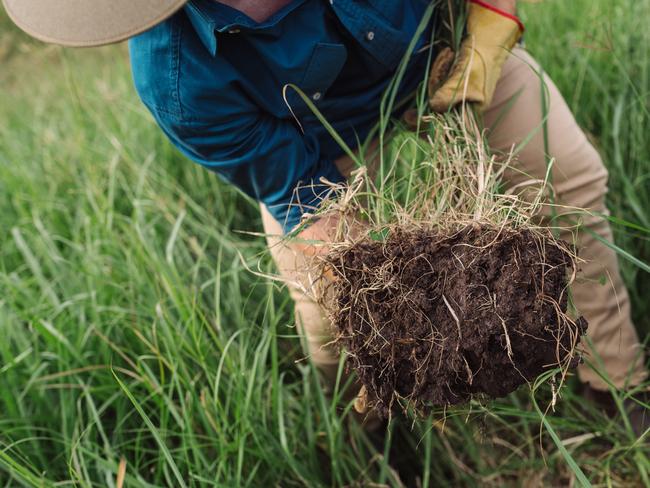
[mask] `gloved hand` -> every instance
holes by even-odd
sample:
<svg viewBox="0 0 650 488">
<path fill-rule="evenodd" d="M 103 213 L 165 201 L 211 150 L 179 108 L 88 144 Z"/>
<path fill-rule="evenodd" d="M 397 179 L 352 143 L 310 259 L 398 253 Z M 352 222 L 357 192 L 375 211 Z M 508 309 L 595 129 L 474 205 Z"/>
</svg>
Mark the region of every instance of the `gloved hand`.
<svg viewBox="0 0 650 488">
<path fill-rule="evenodd" d="M 479 0 L 469 0 L 467 23 L 467 34 L 462 43 L 457 58 L 450 48 L 443 49 L 437 57 L 433 64 L 429 81 L 430 107 L 434 112 L 443 112 L 463 101 L 477 104 L 480 111 L 484 110 L 490 105 L 502 67 L 510 51 L 517 43 L 524 31 L 524 26 L 517 17 Z"/>
</svg>

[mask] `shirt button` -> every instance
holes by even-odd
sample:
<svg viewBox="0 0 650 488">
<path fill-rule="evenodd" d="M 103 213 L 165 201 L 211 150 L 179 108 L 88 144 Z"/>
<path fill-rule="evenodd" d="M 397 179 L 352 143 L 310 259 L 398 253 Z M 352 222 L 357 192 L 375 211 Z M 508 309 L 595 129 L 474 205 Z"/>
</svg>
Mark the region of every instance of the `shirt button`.
<svg viewBox="0 0 650 488">
<path fill-rule="evenodd" d="M 316 101 L 320 100 L 322 98 L 322 94 L 321 92 L 317 92 L 313 94 L 312 97 L 313 100 Z"/>
<path fill-rule="evenodd" d="M 241 30 L 237 28 L 233 28 L 228 31 L 229 34 L 236 34 L 241 32 Z"/>
<path fill-rule="evenodd" d="M 367 40 L 372 41 L 373 41 L 375 37 L 375 33 L 372 31 L 368 31 L 366 35 Z"/>
</svg>

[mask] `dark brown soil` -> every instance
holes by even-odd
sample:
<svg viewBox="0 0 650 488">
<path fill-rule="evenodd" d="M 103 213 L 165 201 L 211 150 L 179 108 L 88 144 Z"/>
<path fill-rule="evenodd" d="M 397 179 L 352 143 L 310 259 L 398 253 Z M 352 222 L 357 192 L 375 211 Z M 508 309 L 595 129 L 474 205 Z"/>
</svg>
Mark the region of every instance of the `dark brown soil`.
<svg viewBox="0 0 650 488">
<path fill-rule="evenodd" d="M 425 414 L 433 407 L 465 403 L 475 394 L 502 397 L 552 367 L 574 367 L 580 362 L 576 347 L 587 326 L 585 319 L 570 320 L 567 315 L 569 273 L 575 268 L 567 246 L 530 230 L 501 230 L 479 225 L 462 229 L 452 236 L 444 236 L 433 230 L 394 231 L 383 241 L 366 240 L 329 255 L 328 262 L 337 276 L 330 291 L 329 309 L 339 335 L 338 343 L 348 353 L 348 364 L 355 370 L 382 414 L 386 415 L 400 404 L 410 406 Z"/>
</svg>

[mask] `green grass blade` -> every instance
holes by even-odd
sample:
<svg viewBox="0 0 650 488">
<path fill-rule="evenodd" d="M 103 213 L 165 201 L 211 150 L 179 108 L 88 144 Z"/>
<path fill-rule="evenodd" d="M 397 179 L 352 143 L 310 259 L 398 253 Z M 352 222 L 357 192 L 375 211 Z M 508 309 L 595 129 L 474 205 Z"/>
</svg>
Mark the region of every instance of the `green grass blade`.
<svg viewBox="0 0 650 488">
<path fill-rule="evenodd" d="M 159 447 L 167 463 L 178 483 L 178 486 L 182 488 L 186 488 L 185 481 L 178 468 L 168 448 L 154 424 L 136 399 L 125 384 L 120 379 L 111 366 L 111 371 L 115 380 L 145 423 Z"/>
</svg>

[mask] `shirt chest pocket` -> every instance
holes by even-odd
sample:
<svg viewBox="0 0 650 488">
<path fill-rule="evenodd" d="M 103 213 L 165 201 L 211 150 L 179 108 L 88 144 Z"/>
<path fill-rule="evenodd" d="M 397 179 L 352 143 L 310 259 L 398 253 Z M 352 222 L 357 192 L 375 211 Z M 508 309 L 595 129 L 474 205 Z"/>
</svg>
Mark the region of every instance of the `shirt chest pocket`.
<svg viewBox="0 0 650 488">
<path fill-rule="evenodd" d="M 348 55 L 346 47 L 342 44 L 321 42 L 316 44 L 308 61 L 301 80 L 297 85 L 300 90 L 318 107 L 319 103 L 326 98 L 328 90 L 339 76 L 347 60 Z M 287 98 L 292 107 L 292 109 L 296 115 L 305 113 L 310 111 L 309 107 L 300 98 L 297 93 L 290 93 Z"/>
</svg>

